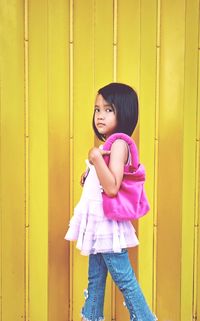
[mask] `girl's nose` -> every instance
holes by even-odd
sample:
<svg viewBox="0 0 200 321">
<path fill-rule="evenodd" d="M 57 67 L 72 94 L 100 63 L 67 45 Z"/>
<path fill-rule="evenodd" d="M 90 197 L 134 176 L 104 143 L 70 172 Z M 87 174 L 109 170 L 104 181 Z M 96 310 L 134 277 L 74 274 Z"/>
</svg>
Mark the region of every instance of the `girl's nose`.
<svg viewBox="0 0 200 321">
<path fill-rule="evenodd" d="M 98 119 L 104 119 L 105 118 L 103 113 L 102 112 L 98 114 Z"/>
</svg>

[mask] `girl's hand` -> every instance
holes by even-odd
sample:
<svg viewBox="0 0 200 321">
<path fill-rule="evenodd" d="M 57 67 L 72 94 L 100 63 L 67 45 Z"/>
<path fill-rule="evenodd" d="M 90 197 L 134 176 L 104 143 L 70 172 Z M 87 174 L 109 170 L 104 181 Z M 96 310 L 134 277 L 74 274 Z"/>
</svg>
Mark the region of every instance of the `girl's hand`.
<svg viewBox="0 0 200 321">
<path fill-rule="evenodd" d="M 89 152 L 88 154 L 88 158 L 89 162 L 93 165 L 95 162 L 97 160 L 103 156 L 106 155 L 110 155 L 110 151 L 106 151 L 98 148 L 97 147 L 93 147 Z"/>
<path fill-rule="evenodd" d="M 124 165 L 126 164 L 128 156 L 128 148 L 126 143 L 122 140 L 118 139 L 112 144 L 111 151 L 106 151 L 96 148 L 92 148 L 89 152 L 88 156 L 90 163 L 94 165 L 95 169 L 101 185 L 104 191 L 108 196 L 112 197 L 116 196 L 120 187 L 123 178 L 124 172 Z M 102 156 L 105 155 L 110 155 L 109 165 L 107 166 Z"/>
<path fill-rule="evenodd" d="M 80 184 L 83 188 L 83 186 L 85 181 L 85 173 L 87 172 L 85 172 L 81 175 Z"/>
<path fill-rule="evenodd" d="M 86 168 L 88 169 L 81 175 L 81 178 L 80 183 L 82 187 L 83 187 L 83 186 L 88 175 L 90 170 L 90 168 Z"/>
</svg>

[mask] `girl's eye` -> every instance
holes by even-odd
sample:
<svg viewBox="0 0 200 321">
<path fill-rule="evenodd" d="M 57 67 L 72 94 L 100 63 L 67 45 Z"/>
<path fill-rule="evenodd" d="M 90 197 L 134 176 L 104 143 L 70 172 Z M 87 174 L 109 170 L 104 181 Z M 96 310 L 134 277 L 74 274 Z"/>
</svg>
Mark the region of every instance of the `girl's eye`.
<svg viewBox="0 0 200 321">
<path fill-rule="evenodd" d="M 111 107 L 107 108 L 104 110 L 106 113 L 114 112 L 113 108 Z M 100 112 L 100 108 L 96 108 L 98 107 L 94 108 L 94 113 L 99 113 Z"/>
</svg>

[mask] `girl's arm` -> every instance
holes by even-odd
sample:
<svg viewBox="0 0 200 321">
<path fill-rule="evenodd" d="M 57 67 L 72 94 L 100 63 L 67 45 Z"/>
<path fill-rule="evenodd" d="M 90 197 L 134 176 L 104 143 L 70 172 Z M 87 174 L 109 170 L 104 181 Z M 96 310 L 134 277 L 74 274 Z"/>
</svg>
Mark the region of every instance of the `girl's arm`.
<svg viewBox="0 0 200 321">
<path fill-rule="evenodd" d="M 123 177 L 124 169 L 124 165 L 126 162 L 128 154 L 127 144 L 121 139 L 115 141 L 112 145 L 110 155 L 109 168 L 106 164 L 103 158 L 103 155 L 110 153 L 98 148 L 92 148 L 89 152 L 89 161 L 95 166 L 96 172 L 104 191 L 108 196 L 113 197 L 116 195 L 120 187 Z"/>
</svg>

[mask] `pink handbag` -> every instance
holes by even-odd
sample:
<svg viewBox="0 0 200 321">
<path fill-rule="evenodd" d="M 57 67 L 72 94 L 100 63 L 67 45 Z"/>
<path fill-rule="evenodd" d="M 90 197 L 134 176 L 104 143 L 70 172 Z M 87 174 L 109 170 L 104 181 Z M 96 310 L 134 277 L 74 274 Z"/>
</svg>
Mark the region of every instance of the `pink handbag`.
<svg viewBox="0 0 200 321">
<path fill-rule="evenodd" d="M 115 197 L 110 197 L 104 192 L 102 193 L 103 201 L 103 206 L 104 214 L 110 219 L 118 221 L 122 221 L 138 219 L 144 215 L 148 212 L 150 208 L 146 195 L 144 188 L 145 176 L 145 169 L 143 165 L 138 163 L 138 154 L 136 145 L 130 136 L 123 133 L 115 133 L 108 138 L 104 144 L 103 149 L 106 150 L 110 150 L 113 143 L 116 139 L 122 139 L 128 144 L 131 155 L 131 163 L 124 166 L 124 174 L 122 182 L 119 191 Z M 104 159 L 107 165 L 109 164 L 109 155 L 105 155 Z"/>
</svg>

